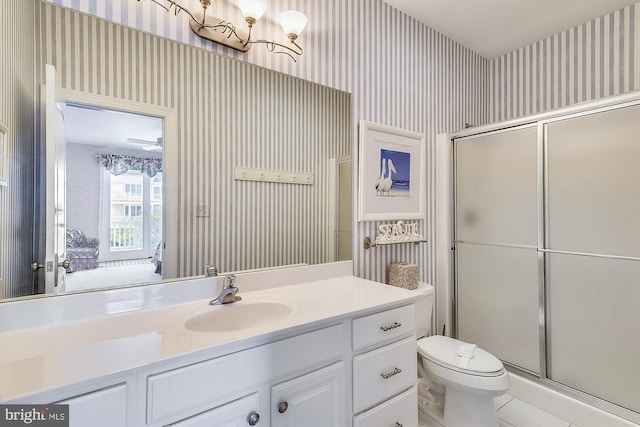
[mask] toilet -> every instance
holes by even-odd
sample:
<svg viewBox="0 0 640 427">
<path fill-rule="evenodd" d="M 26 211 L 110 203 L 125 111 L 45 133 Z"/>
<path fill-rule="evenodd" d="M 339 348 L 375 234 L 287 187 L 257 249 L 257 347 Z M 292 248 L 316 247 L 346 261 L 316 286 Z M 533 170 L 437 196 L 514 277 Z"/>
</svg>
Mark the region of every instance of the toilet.
<svg viewBox="0 0 640 427">
<path fill-rule="evenodd" d="M 416 320 L 418 357 L 418 410 L 446 427 L 498 427 L 498 421 L 493 399 L 504 394 L 510 389 L 509 377 L 501 361 L 491 354 L 472 344 L 441 335 L 426 336 L 431 324 L 431 317 L 434 300 L 434 292 L 432 286 L 421 283 L 417 291 L 425 295 L 416 304 Z"/>
</svg>

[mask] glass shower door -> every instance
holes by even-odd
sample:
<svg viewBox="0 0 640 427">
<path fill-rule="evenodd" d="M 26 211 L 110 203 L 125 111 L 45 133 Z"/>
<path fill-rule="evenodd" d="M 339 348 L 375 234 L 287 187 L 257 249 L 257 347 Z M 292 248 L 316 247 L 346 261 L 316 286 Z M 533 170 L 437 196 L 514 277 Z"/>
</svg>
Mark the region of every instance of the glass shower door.
<svg viewBox="0 0 640 427">
<path fill-rule="evenodd" d="M 456 302 L 457 336 L 462 340 L 476 344 L 503 360 L 532 372 L 539 372 L 539 293 L 540 285 L 537 248 L 538 242 L 538 150 L 536 125 L 529 125 L 455 140 L 455 222 Z"/>
<path fill-rule="evenodd" d="M 552 121 L 545 124 L 546 184 L 546 264 L 547 378 L 567 386 L 584 392 L 640 413 L 640 279 L 640 105 Z"/>
</svg>

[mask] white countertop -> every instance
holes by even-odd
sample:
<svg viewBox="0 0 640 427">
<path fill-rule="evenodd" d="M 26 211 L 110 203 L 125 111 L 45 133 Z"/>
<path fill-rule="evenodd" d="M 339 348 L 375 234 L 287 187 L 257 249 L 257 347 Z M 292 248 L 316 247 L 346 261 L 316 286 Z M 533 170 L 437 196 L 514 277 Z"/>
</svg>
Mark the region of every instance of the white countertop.
<svg viewBox="0 0 640 427">
<path fill-rule="evenodd" d="M 239 293 L 243 300 L 229 305 L 213 307 L 208 305 L 209 299 L 190 302 L 44 327 L 0 333 L 0 401 L 5 401 L 103 376 L 119 373 L 153 363 L 203 351 L 212 357 L 263 344 L 271 340 L 295 334 L 309 328 L 375 309 L 382 309 L 414 301 L 420 296 L 414 292 L 350 276 L 345 276 L 294 285 Z M 191 332 L 184 327 L 185 322 L 195 315 L 212 310 L 233 310 L 234 306 L 253 303 L 257 301 L 272 301 L 288 305 L 293 311 L 285 318 L 230 332 Z"/>
</svg>

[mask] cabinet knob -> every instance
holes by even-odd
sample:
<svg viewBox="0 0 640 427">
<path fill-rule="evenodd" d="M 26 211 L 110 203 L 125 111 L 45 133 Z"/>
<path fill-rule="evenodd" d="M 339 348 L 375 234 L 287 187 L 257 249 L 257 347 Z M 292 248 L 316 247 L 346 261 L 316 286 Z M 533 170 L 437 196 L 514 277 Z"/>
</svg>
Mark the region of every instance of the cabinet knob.
<svg viewBox="0 0 640 427">
<path fill-rule="evenodd" d="M 394 427 L 403 427 L 403 424 L 402 424 L 398 422 L 396 422 Z"/>
<path fill-rule="evenodd" d="M 285 400 L 284 402 L 281 402 L 278 406 L 278 412 L 281 413 L 281 414 L 286 412 L 288 408 L 288 404 Z"/>
<path fill-rule="evenodd" d="M 260 418 L 259 414 L 257 412 L 253 411 L 249 413 L 249 414 L 247 417 L 247 422 L 250 426 L 254 426 L 259 423 Z"/>
</svg>

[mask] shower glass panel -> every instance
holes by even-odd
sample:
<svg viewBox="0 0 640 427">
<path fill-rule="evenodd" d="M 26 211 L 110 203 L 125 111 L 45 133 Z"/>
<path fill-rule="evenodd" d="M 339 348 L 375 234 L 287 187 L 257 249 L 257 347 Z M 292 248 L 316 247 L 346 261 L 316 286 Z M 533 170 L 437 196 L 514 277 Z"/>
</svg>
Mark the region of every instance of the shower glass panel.
<svg viewBox="0 0 640 427">
<path fill-rule="evenodd" d="M 459 339 L 477 344 L 506 362 L 539 374 L 539 272 L 537 246 L 538 241 L 537 126 L 524 126 L 455 140 L 456 220 L 455 224 L 456 300 L 456 329 Z"/>
<path fill-rule="evenodd" d="M 546 198 L 547 240 L 546 271 L 547 378 L 640 413 L 640 337 L 640 172 L 640 106 L 636 105 L 553 121 L 545 125 L 545 150 L 547 165 Z"/>
<path fill-rule="evenodd" d="M 537 146 L 537 134 L 535 125 L 527 127 L 456 140 L 456 159 L 457 167 L 456 196 L 457 206 L 456 239 L 467 242 L 485 242 L 537 246 L 537 162 L 536 158 Z"/>
<path fill-rule="evenodd" d="M 561 120 L 546 125 L 546 147 L 548 159 L 548 226 L 547 230 L 548 246 L 552 250 L 640 257 L 640 106 L 633 106 L 609 111 Z"/>
<path fill-rule="evenodd" d="M 548 267 L 547 340 L 547 374 L 549 379 L 640 413 L 640 285 L 640 261 L 570 255 L 553 253 L 547 255 Z"/>
<path fill-rule="evenodd" d="M 457 246 L 458 256 L 458 338 L 464 341 L 474 343 L 493 354 L 497 357 L 514 365 L 532 372 L 539 373 L 538 283 L 538 255 L 536 249 L 493 246 L 461 243 Z"/>
<path fill-rule="evenodd" d="M 636 423 L 640 423 L 640 96 L 619 106 L 601 106 L 590 111 L 570 112 L 541 120 L 532 126 L 504 129 L 454 140 L 454 248 L 453 252 L 455 316 L 454 329 L 460 339 L 477 344 L 509 364 L 540 375 L 542 382 Z"/>
</svg>

